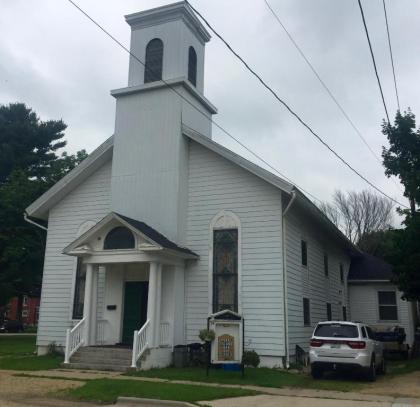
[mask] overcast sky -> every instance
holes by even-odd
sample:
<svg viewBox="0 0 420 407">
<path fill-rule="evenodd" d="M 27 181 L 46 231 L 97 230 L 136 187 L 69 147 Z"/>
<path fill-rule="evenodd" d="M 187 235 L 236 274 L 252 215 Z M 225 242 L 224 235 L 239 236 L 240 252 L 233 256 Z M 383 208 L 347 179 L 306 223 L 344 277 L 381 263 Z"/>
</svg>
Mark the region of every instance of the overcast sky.
<svg viewBox="0 0 420 407">
<path fill-rule="evenodd" d="M 0 104 L 23 102 L 32 108 L 44 119 L 62 119 L 69 125 L 66 134 L 68 151 L 73 152 L 83 148 L 90 152 L 114 132 L 115 100 L 108 94 L 111 89 L 126 86 L 128 74 L 128 56 L 90 22 L 66 0 L 0 0 Z M 239 63 L 214 35 L 206 47 L 205 95 L 219 110 L 215 120 L 299 185 L 319 198 L 328 200 L 335 189 L 360 190 L 368 186 L 347 169 L 302 127 Z M 396 185 L 385 177 L 383 169 L 371 154 L 311 72 L 265 4 L 263 0 L 191 0 L 191 2 L 278 93 L 297 112 L 341 155 L 369 179 L 393 197 L 406 203 Z M 358 6 L 357 0 L 268 0 L 273 8 L 378 156 L 386 142 L 380 127 L 384 114 Z M 420 2 L 411 0 L 387 0 L 387 4 L 401 106 L 403 110 L 409 106 L 420 116 L 420 82 L 418 78 L 420 59 Z M 390 116 L 394 117 L 397 106 L 393 85 L 382 0 L 364 0 L 363 5 Z M 130 30 L 123 15 L 170 3 L 162 0 L 75 0 L 128 47 Z M 243 155 L 249 157 L 240 147 L 213 128 L 214 139 Z"/>
</svg>

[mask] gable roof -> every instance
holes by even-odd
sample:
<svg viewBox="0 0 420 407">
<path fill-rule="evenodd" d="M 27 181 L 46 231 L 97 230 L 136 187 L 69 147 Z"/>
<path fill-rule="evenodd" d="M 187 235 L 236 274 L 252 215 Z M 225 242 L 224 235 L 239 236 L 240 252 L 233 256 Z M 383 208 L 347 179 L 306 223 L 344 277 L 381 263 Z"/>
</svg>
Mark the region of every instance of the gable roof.
<svg viewBox="0 0 420 407">
<path fill-rule="evenodd" d="M 364 253 L 360 256 L 354 257 L 351 262 L 348 278 L 349 282 L 366 281 L 388 282 L 392 281 L 394 274 L 393 276 L 392 266 L 388 263 L 383 260 L 368 254 Z"/>
<path fill-rule="evenodd" d="M 288 195 L 295 195 L 300 205 L 313 217 L 318 221 L 343 244 L 349 249 L 351 254 L 361 254 L 360 250 L 347 239 L 347 238 L 305 194 L 292 184 L 237 154 L 209 138 L 183 124 L 182 127 L 182 132 L 188 139 L 192 140 L 267 182 L 279 189 Z M 57 203 L 67 194 L 101 166 L 108 160 L 112 158 L 114 136 L 112 136 L 95 150 L 81 163 L 41 196 L 26 209 L 27 214 L 32 217 L 40 219 L 48 220 L 48 210 Z"/>
<path fill-rule="evenodd" d="M 31 217 L 46 220 L 48 220 L 48 214 L 49 210 L 77 186 L 102 166 L 106 162 L 112 158 L 113 146 L 113 136 L 111 136 L 95 150 L 84 160 L 77 166 L 67 174 L 30 205 L 26 208 L 25 212 Z"/>
<path fill-rule="evenodd" d="M 187 255 L 188 258 L 198 258 L 199 256 L 189 249 L 180 246 L 168 239 L 155 229 L 145 223 L 114 212 L 111 212 L 88 230 L 64 248 L 63 253 L 73 255 L 78 252 L 78 247 L 82 245 L 110 222 L 116 220 L 134 232 L 142 236 L 159 249 L 165 249 L 179 253 L 183 255 Z"/>
</svg>

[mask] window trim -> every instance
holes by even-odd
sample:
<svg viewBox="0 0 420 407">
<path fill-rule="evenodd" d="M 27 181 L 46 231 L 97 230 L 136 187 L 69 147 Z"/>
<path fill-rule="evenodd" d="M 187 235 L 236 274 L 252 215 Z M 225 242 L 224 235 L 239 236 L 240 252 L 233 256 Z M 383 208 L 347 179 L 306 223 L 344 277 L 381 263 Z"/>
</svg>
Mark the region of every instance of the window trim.
<svg viewBox="0 0 420 407">
<path fill-rule="evenodd" d="M 209 227 L 209 247 L 210 245 L 208 264 L 208 311 L 209 315 L 213 313 L 213 254 L 214 250 L 213 233 L 215 229 L 219 230 L 224 229 L 236 229 L 238 230 L 237 277 L 237 290 L 238 312 L 240 315 L 242 312 L 242 243 L 241 222 L 238 216 L 234 213 L 230 211 L 222 210 L 215 215 L 211 221 Z"/>
<path fill-rule="evenodd" d="M 145 48 L 144 68 L 144 72 L 143 83 L 146 84 L 161 81 L 163 77 L 163 73 L 164 51 L 164 47 L 165 49 L 164 43 L 161 38 L 155 37 L 148 41 Z M 160 77 L 156 79 L 156 77 L 154 77 L 155 72 L 150 73 L 147 69 L 148 57 L 148 48 L 153 41 L 159 41 L 162 47 L 161 52 L 162 53 L 161 58 L 161 67 Z M 150 74 L 150 75 L 153 75 L 152 80 L 147 80 L 145 79 L 150 79 L 146 76 Z"/>
<path fill-rule="evenodd" d="M 399 310 L 398 301 L 397 290 L 393 289 L 377 289 L 377 293 L 376 297 L 377 301 L 377 305 L 378 321 L 386 323 L 391 322 L 399 322 Z M 397 319 L 381 319 L 380 310 L 381 305 L 383 307 L 395 307 L 396 309 Z M 381 292 L 393 292 L 395 295 L 395 305 L 385 304 L 380 304 L 379 299 L 379 293 Z"/>
</svg>

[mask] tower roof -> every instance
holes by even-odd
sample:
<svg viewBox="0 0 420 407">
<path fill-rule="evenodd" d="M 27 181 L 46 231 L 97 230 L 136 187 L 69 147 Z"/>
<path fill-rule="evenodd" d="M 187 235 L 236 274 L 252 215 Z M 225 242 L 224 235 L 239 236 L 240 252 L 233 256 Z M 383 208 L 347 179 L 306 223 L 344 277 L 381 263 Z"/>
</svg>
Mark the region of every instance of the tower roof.
<svg viewBox="0 0 420 407">
<path fill-rule="evenodd" d="M 126 22 L 134 29 L 143 28 L 177 20 L 183 20 L 186 25 L 191 29 L 203 44 L 209 41 L 211 37 L 209 33 L 201 23 L 195 14 L 185 2 L 181 1 L 167 5 L 132 14 L 125 16 Z"/>
</svg>

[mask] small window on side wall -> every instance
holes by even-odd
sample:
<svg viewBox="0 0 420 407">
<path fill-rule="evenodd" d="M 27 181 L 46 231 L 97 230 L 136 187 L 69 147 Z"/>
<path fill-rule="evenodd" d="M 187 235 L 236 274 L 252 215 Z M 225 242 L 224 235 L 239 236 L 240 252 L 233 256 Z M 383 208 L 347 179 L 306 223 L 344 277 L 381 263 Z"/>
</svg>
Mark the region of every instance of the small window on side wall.
<svg viewBox="0 0 420 407">
<path fill-rule="evenodd" d="M 188 80 L 195 86 L 196 86 L 197 72 L 197 55 L 195 49 L 191 46 L 189 47 L 188 58 Z"/>
<path fill-rule="evenodd" d="M 340 263 L 339 267 L 340 275 L 340 279 L 341 283 L 344 283 L 344 267 L 342 263 Z"/>
<path fill-rule="evenodd" d="M 307 242 L 303 240 L 301 240 L 301 263 L 303 266 L 307 266 L 307 260 L 308 262 L 307 255 Z"/>
<path fill-rule="evenodd" d="M 347 307 L 345 306 L 342 307 L 343 321 L 347 321 Z"/>
<path fill-rule="evenodd" d="M 144 79 L 144 83 L 147 83 L 162 80 L 163 62 L 163 43 L 161 39 L 155 38 L 150 41 L 147 45 L 146 49 L 145 66 Z"/>
<path fill-rule="evenodd" d="M 332 320 L 332 308 L 331 303 L 327 303 L 326 305 L 327 315 L 327 320 L 330 321 Z"/>
<path fill-rule="evenodd" d="M 324 273 L 325 277 L 328 277 L 329 275 L 329 263 L 328 254 L 326 253 L 324 253 Z"/>
<path fill-rule="evenodd" d="M 104 240 L 104 250 L 130 249 L 133 249 L 135 246 L 135 239 L 133 233 L 126 227 L 119 226 L 112 229 L 106 236 Z"/>
<path fill-rule="evenodd" d="M 311 325 L 310 310 L 310 300 L 307 298 L 303 298 L 303 312 L 304 326 L 309 326 Z"/>
<path fill-rule="evenodd" d="M 382 321 L 397 321 L 398 317 L 397 300 L 395 291 L 378 291 L 379 318 Z"/>
</svg>

